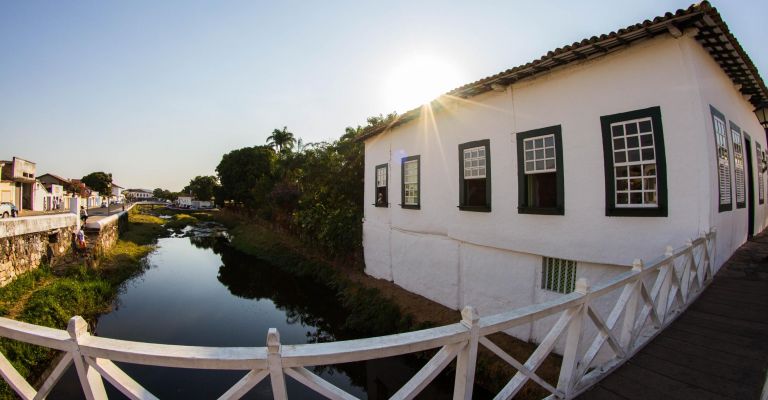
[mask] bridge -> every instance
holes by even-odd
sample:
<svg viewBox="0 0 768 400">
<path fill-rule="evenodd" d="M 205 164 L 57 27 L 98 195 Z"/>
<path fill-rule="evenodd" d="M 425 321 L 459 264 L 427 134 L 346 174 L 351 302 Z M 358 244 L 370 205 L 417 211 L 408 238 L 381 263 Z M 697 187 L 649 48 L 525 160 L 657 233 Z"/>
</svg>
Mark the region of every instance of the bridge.
<svg viewBox="0 0 768 400">
<path fill-rule="evenodd" d="M 241 379 L 221 395 L 220 399 L 239 399 L 263 380 L 269 379 L 274 399 L 287 399 L 286 376 L 331 399 L 350 399 L 354 397 L 310 371 L 309 367 L 370 360 L 432 350 L 435 355 L 391 398 L 412 399 L 455 360 L 453 399 L 470 399 L 473 393 L 478 347 L 483 346 L 517 371 L 495 397 L 501 400 L 515 397 L 528 382 L 533 382 L 551 394 L 549 398 L 571 399 L 581 395 L 585 399 L 658 398 L 750 398 L 741 396 L 758 395 L 768 361 L 765 350 L 767 293 L 765 271 L 754 271 L 754 264 L 768 255 L 768 237 L 762 236 L 742 247 L 719 275 L 714 263 L 716 234 L 713 230 L 677 249 L 668 247 L 662 256 L 647 263 L 636 259 L 631 270 L 592 286 L 582 278 L 576 284 L 576 291 L 555 300 L 482 317 L 471 306 L 462 310 L 462 320 L 454 324 L 401 334 L 337 342 L 295 345 L 281 345 L 279 331 L 270 328 L 265 347 L 203 347 L 143 343 L 92 336 L 85 320 L 73 316 L 66 331 L 0 318 L 0 336 L 61 351 L 64 355 L 43 383 L 34 388 L 0 354 L 0 373 L 22 399 L 44 399 L 72 363 L 87 399 L 106 399 L 104 379 L 130 399 L 152 399 L 156 397 L 122 370 L 115 362 L 179 368 L 244 371 Z M 491 334 L 539 321 L 551 322 L 548 332 L 525 361 L 516 359 L 488 338 Z M 542 379 L 536 371 L 555 348 L 563 354 L 557 382 Z M 716 387 L 721 380 L 705 381 L 714 375 L 730 381 L 730 386 Z M 607 314 L 596 305 L 600 302 L 612 304 Z M 693 380 L 690 384 L 683 381 L 686 376 Z M 732 326 L 744 327 L 736 333 Z"/>
</svg>

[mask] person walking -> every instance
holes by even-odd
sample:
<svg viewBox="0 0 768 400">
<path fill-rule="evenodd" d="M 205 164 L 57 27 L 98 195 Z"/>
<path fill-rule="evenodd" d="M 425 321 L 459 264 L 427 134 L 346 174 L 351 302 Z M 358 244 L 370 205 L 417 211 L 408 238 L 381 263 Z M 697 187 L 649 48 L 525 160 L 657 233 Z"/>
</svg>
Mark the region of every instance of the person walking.
<svg viewBox="0 0 768 400">
<path fill-rule="evenodd" d="M 88 217 L 88 213 L 84 206 L 81 206 L 80 213 L 81 224 L 83 225 L 85 224 Z"/>
</svg>

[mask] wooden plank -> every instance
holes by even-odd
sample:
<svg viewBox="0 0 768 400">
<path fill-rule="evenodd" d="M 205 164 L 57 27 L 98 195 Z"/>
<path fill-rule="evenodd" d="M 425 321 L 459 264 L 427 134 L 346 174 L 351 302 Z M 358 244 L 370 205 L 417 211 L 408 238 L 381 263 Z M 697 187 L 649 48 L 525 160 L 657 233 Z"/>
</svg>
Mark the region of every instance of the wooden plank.
<svg viewBox="0 0 768 400">
<path fill-rule="evenodd" d="M 369 359 L 382 358 L 423 351 L 469 340 L 469 328 L 459 323 L 407 333 L 355 340 L 299 345 L 282 345 L 282 361 L 284 367 L 293 367 L 334 364 L 368 360 Z"/>
<path fill-rule="evenodd" d="M 641 353 L 632 358 L 632 364 L 655 372 L 659 374 L 694 387 L 696 387 L 708 392 L 718 394 L 724 397 L 732 397 L 738 399 L 745 399 L 756 398 L 760 395 L 759 390 L 752 390 L 741 382 L 736 382 L 725 379 L 716 370 L 712 369 L 708 372 L 699 371 L 659 358 L 653 356 L 647 353 Z"/>
<path fill-rule="evenodd" d="M 694 344 L 713 350 L 719 350 L 731 354 L 759 361 L 762 361 L 767 355 L 755 354 L 754 350 L 745 348 L 725 342 L 721 342 L 696 335 L 692 335 L 686 332 L 674 329 L 672 326 L 663 333 L 665 337 L 673 338 L 684 342 Z"/>
<path fill-rule="evenodd" d="M 736 368 L 742 366 L 749 368 L 758 368 L 763 363 L 759 360 L 745 359 L 745 358 L 715 349 L 710 348 L 672 338 L 666 335 L 660 335 L 648 346 L 653 347 L 658 346 L 663 347 L 665 351 L 672 353 L 678 352 L 682 355 L 688 355 L 700 358 L 704 364 L 714 363 L 718 363 Z"/>
<path fill-rule="evenodd" d="M 36 325 L 5 318 L 0 316 L 0 337 L 4 337 L 23 342 L 50 348 L 63 351 L 71 351 L 75 347 L 66 331 Z"/>
<path fill-rule="evenodd" d="M 288 368 L 284 370 L 286 375 L 290 376 L 306 386 L 329 399 L 336 400 L 356 400 L 357 398 L 316 375 L 301 366 L 296 368 Z"/>
<path fill-rule="evenodd" d="M 557 389 L 536 374 L 535 371 L 532 371 L 524 365 L 515 359 L 487 338 L 484 337 L 480 339 L 480 343 L 513 367 L 517 370 L 521 372 L 548 391 L 553 394 L 557 394 Z"/>
<path fill-rule="evenodd" d="M 753 334 L 758 335 L 768 335 L 768 324 L 737 320 L 722 316 L 694 310 L 687 310 L 685 314 L 681 318 L 681 320 L 685 319 L 687 321 L 695 321 L 700 324 L 706 324 L 712 328 L 719 327 L 730 328 L 749 336 Z"/>
<path fill-rule="evenodd" d="M 607 389 L 601 386 L 597 386 L 579 396 L 579 399 L 586 400 L 625 400 L 626 398 Z"/>
<path fill-rule="evenodd" d="M 724 400 L 728 398 L 692 387 L 651 371 L 635 366 L 630 362 L 601 382 L 600 386 L 617 393 L 631 400 L 646 400 L 653 399 L 676 400 Z"/>
<path fill-rule="evenodd" d="M 751 338 L 747 338 L 727 332 L 715 330 L 706 326 L 698 326 L 680 323 L 670 326 L 671 329 L 686 332 L 691 335 L 697 335 L 701 337 L 709 338 L 715 342 L 727 342 L 736 345 L 749 348 L 759 353 L 764 353 L 768 354 L 768 340 L 764 337 L 759 337 L 755 339 Z"/>
</svg>

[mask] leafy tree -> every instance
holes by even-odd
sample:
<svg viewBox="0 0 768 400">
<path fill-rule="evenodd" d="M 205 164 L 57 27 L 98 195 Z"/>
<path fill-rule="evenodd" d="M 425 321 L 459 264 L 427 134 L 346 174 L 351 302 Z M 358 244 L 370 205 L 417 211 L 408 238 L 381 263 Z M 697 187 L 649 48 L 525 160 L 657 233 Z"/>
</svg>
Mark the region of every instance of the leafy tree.
<svg viewBox="0 0 768 400">
<path fill-rule="evenodd" d="M 158 199 L 162 199 L 169 200 L 173 201 L 177 199 L 179 194 L 165 189 L 159 188 L 157 188 L 153 190 L 153 196 Z"/>
<path fill-rule="evenodd" d="M 217 202 L 222 205 L 224 201 L 231 201 L 255 210 L 265 207 L 267 203 L 267 196 L 271 191 L 274 184 L 274 167 L 276 156 L 272 148 L 265 146 L 256 146 L 238 149 L 225 154 L 216 169 L 221 186 L 216 197 Z"/>
<path fill-rule="evenodd" d="M 207 201 L 213 199 L 219 185 L 217 177 L 213 176 L 197 176 L 191 180 L 189 184 L 182 190 L 185 193 L 190 193 L 199 200 L 203 200 Z"/>
<path fill-rule="evenodd" d="M 110 195 L 112 180 L 112 174 L 103 172 L 94 172 L 82 177 L 81 181 L 89 187 L 94 190 L 98 192 L 102 195 Z"/>
<path fill-rule="evenodd" d="M 287 131 L 287 125 L 282 130 L 278 129 L 274 129 L 271 135 L 267 139 L 267 145 L 275 148 L 278 153 L 282 153 L 285 151 L 290 151 L 295 146 L 296 140 L 293 133 Z"/>
</svg>

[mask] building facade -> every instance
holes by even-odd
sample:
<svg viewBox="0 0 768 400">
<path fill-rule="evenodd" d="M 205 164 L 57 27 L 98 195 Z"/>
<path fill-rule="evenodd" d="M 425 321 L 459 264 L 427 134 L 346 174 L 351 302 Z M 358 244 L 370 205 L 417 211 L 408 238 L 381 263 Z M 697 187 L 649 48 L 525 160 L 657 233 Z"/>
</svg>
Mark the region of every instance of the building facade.
<svg viewBox="0 0 768 400">
<path fill-rule="evenodd" d="M 766 228 L 765 171 L 766 134 L 753 113 L 754 106 L 768 99 L 765 84 L 715 9 L 705 2 L 655 20 L 555 50 L 539 60 L 458 88 L 432 103 L 365 132 L 365 216 L 363 228 L 366 272 L 456 310 L 472 304 L 484 315 L 545 301 L 572 291 L 578 277 L 595 282 L 628 270 L 635 258 L 650 260 L 663 254 L 667 245 L 677 247 L 716 227 L 718 266 L 752 234 Z M 509 333 L 521 338 L 540 340 L 548 325 L 518 327 Z"/>
</svg>

